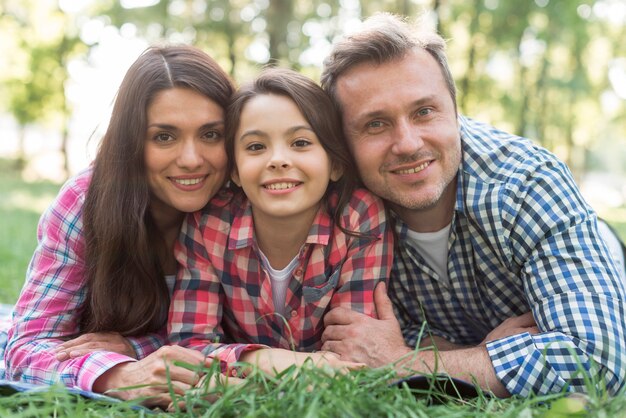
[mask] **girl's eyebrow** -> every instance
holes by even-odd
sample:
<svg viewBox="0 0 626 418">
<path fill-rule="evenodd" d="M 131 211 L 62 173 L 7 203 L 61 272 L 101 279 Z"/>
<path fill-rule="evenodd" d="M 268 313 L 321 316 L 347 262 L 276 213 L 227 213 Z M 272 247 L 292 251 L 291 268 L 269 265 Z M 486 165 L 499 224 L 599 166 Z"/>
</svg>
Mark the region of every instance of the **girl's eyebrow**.
<svg viewBox="0 0 626 418">
<path fill-rule="evenodd" d="M 247 136 L 268 137 L 268 134 L 264 131 L 256 129 L 252 129 L 254 130 L 249 130 L 245 132 L 241 135 L 239 139 L 240 141 L 247 137 Z M 292 127 L 291 127 L 285 131 L 285 135 L 291 135 L 300 130 L 307 130 L 311 132 L 315 133 L 311 127 L 307 125 L 297 125 Z"/>
</svg>

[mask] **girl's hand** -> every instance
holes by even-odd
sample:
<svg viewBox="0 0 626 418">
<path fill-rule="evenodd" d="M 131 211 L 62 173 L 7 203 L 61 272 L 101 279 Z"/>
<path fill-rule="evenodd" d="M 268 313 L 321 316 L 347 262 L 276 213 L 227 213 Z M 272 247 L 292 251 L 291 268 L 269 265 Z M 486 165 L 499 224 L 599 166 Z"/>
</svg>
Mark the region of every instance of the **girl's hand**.
<svg viewBox="0 0 626 418">
<path fill-rule="evenodd" d="M 101 393 L 124 400 L 143 398 L 142 404 L 149 407 L 158 406 L 164 408 L 171 407 L 173 402 L 170 392 L 170 385 L 176 395 L 182 395 L 188 390 L 198 384 L 200 377 L 197 372 L 177 363 L 183 363 L 193 366 L 201 365 L 206 367 L 210 366 L 212 359 L 207 359 L 204 354 L 194 350 L 178 346 L 164 346 L 141 360 L 128 362 L 119 364 L 110 369 L 95 380 L 92 390 L 97 393 Z"/>
<path fill-rule="evenodd" d="M 278 374 L 293 365 L 300 367 L 308 361 L 317 367 L 329 367 L 343 372 L 354 369 L 365 367 L 364 363 L 358 363 L 341 360 L 339 355 L 331 352 L 323 351 L 311 353 L 305 352 L 298 352 L 277 348 L 267 348 L 244 353 L 240 359 L 241 361 L 257 365 L 262 371 L 271 375 Z"/>
<path fill-rule="evenodd" d="M 126 338 L 115 332 L 100 332 L 84 334 L 61 344 L 54 349 L 57 360 L 62 361 L 82 356 L 95 351 L 105 351 L 114 352 L 125 355 L 132 358 L 136 358 L 136 354 L 131 344 Z"/>
</svg>

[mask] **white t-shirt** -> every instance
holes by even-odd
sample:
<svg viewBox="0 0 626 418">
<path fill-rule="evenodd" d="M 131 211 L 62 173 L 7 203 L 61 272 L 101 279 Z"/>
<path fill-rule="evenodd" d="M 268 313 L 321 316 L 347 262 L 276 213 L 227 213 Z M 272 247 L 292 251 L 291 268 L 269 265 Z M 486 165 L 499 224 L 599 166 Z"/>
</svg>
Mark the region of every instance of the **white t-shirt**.
<svg viewBox="0 0 626 418">
<path fill-rule="evenodd" d="M 278 270 L 274 269 L 270 264 L 269 261 L 263 252 L 259 250 L 261 257 L 261 261 L 263 266 L 266 270 L 271 279 L 272 293 L 272 298 L 276 313 L 283 315 L 284 313 L 286 301 L 286 295 L 289 284 L 289 278 L 291 277 L 294 270 L 298 264 L 298 256 L 294 257 L 285 268 Z"/>
<path fill-rule="evenodd" d="M 448 240 L 451 224 L 449 224 L 445 227 L 437 232 L 422 233 L 411 230 L 407 231 L 407 243 L 417 250 L 427 263 L 437 274 L 439 278 L 439 283 L 448 284 L 449 280 L 447 264 L 448 252 Z"/>
</svg>

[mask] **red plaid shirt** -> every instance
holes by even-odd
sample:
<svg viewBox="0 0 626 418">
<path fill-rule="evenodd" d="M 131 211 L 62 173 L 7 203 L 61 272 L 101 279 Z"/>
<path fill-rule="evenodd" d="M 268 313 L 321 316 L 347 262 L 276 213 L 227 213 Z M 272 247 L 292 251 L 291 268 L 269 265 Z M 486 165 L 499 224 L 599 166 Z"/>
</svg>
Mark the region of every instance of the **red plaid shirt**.
<svg viewBox="0 0 626 418">
<path fill-rule="evenodd" d="M 343 212 L 341 222 L 346 229 L 365 234 L 357 237 L 345 233 L 334 223 L 324 207 L 320 209 L 310 229 L 305 243 L 298 256 L 298 265 L 294 270 L 287 292 L 284 317 L 275 313 L 272 297 L 271 280 L 267 272 L 263 269 L 254 235 L 254 227 L 251 206 L 244 194 L 220 194 L 202 211 L 188 216 L 184 224 L 175 251 L 180 267 L 170 308 L 168 331 L 171 342 L 199 350 L 228 364 L 237 361 L 243 352 L 267 346 L 306 351 L 320 349 L 324 315 L 331 307 L 342 306 L 374 317 L 373 290 L 378 282 L 388 279 L 392 265 L 393 251 L 393 234 L 387 223 L 383 202 L 363 189 L 357 189 Z M 329 201 L 334 208 L 337 202 L 337 194 L 331 194 Z"/>
</svg>

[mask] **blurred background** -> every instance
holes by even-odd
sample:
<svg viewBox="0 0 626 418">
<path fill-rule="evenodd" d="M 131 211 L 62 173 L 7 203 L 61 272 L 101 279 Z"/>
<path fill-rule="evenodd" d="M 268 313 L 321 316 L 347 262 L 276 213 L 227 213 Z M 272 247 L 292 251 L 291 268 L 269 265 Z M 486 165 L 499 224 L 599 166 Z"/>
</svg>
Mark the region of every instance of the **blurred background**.
<svg viewBox="0 0 626 418">
<path fill-rule="evenodd" d="M 626 19 L 626 0 L 192 0 L 0 0 L 0 172 L 0 222 L 10 248 L 0 249 L 0 261 L 24 251 L 29 258 L 34 246 L 36 219 L 56 193 L 62 181 L 90 163 L 108 121 L 111 104 L 124 72 L 147 45 L 157 43 L 190 43 L 205 49 L 240 83 L 254 76 L 263 65 L 273 64 L 291 67 L 319 81 L 322 62 L 334 40 L 358 25 L 359 20 L 378 11 L 394 12 L 414 19 L 420 15 L 449 41 L 449 56 L 459 91 L 460 112 L 533 140 L 551 150 L 568 163 L 589 203 L 626 239 Z M 15 211 L 30 212 L 33 226 L 25 232 L 11 230 Z M 32 235 L 24 248 L 15 247 L 16 235 Z"/>
</svg>

